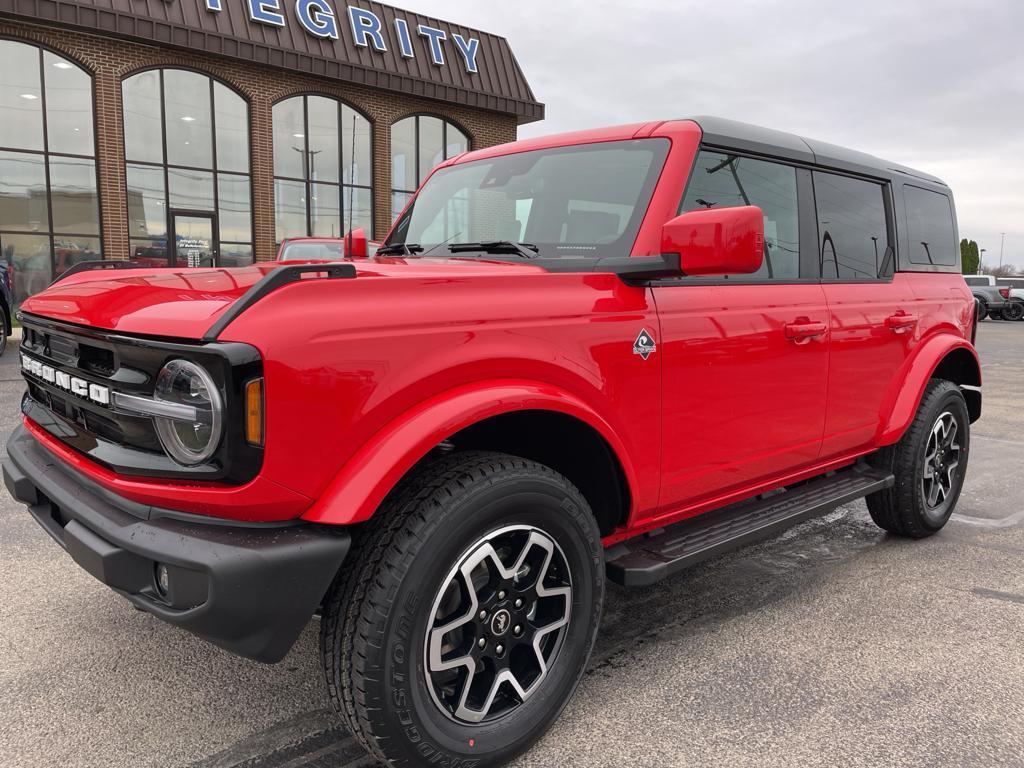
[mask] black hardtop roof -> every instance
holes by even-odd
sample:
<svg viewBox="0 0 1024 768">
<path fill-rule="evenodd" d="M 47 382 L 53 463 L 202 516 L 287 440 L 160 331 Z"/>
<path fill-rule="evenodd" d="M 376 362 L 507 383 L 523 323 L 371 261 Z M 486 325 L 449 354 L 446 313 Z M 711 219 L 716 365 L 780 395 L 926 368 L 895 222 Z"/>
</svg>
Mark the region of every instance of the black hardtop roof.
<svg viewBox="0 0 1024 768">
<path fill-rule="evenodd" d="M 887 161 L 865 153 L 793 134 L 728 119 L 710 116 L 699 116 L 688 118 L 700 126 L 703 134 L 703 142 L 710 145 L 719 145 L 839 170 L 875 177 L 893 178 L 900 176 L 946 186 L 942 180 L 932 175 Z"/>
</svg>

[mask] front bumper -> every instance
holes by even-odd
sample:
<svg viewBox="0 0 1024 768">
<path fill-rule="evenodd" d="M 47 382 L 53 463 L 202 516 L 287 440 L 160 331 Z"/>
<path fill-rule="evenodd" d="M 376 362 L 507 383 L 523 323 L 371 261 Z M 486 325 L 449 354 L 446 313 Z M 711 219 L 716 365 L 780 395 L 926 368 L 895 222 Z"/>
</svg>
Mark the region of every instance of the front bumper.
<svg viewBox="0 0 1024 768">
<path fill-rule="evenodd" d="M 3 469 L 6 486 L 15 499 L 27 505 L 34 518 L 85 570 L 140 608 L 236 654 L 264 662 L 276 662 L 283 658 L 312 616 L 348 552 L 352 540 L 344 530 L 302 523 L 264 525 L 244 524 L 141 505 L 109 492 L 61 462 L 19 425 L 9 439 Z M 168 566 L 168 589 L 160 590 L 155 579 L 157 564 Z"/>
</svg>

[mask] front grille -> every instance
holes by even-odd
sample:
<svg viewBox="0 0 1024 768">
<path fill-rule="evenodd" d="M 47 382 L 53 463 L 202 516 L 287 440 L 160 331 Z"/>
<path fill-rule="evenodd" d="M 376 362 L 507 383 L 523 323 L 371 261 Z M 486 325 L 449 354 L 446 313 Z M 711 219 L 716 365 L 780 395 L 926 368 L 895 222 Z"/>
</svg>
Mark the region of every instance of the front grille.
<svg viewBox="0 0 1024 768">
<path fill-rule="evenodd" d="M 116 371 L 113 351 L 89 345 L 80 345 L 78 363 L 81 370 L 106 378 L 113 376 Z"/>
<path fill-rule="evenodd" d="M 93 338 L 26 325 L 32 332 L 25 333 L 21 351 L 31 359 L 51 366 L 57 371 L 120 391 L 148 395 L 157 371 L 130 364 L 114 346 Z M 69 444 L 79 444 L 93 440 L 101 440 L 157 455 L 163 455 L 151 418 L 116 412 L 108 405 L 98 404 L 36 377 L 26 375 L 29 396 L 39 405 L 74 428 L 77 433 L 74 440 L 68 439 L 67 431 L 62 435 Z"/>
<path fill-rule="evenodd" d="M 22 314 L 23 335 L 21 355 L 47 368 L 43 375 L 24 373 L 28 386 L 22 409 L 29 418 L 61 442 L 120 474 L 243 483 L 254 478 L 262 463 L 263 450 L 244 443 L 243 383 L 263 373 L 259 353 L 249 345 L 229 342 L 197 343 L 193 344 L 131 336 L 65 324 L 34 315 Z M 114 398 L 93 397 L 91 387 L 88 393 L 75 393 L 67 386 L 59 387 L 58 373 L 84 381 L 108 392 L 152 398 L 157 374 L 169 360 L 185 358 L 205 367 L 220 388 L 225 405 L 225 435 L 216 454 L 206 465 L 185 468 L 170 459 L 161 446 L 151 416 L 117 410 L 111 404 Z"/>
</svg>

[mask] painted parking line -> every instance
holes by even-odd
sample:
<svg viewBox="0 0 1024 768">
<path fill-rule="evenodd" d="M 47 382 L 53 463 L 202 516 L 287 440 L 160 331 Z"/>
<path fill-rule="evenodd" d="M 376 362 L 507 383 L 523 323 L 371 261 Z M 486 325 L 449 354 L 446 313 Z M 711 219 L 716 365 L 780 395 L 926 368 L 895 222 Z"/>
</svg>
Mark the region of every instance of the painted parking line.
<svg viewBox="0 0 1024 768">
<path fill-rule="evenodd" d="M 981 434 L 972 433 L 970 436 L 972 440 L 979 440 L 988 441 L 1024 447 L 1024 441 L 993 437 Z"/>
<path fill-rule="evenodd" d="M 957 522 L 980 527 L 993 528 L 1005 528 L 1012 527 L 1024 522 L 1024 510 L 1017 512 L 1002 518 L 982 518 L 954 513 L 952 514 L 950 519 Z"/>
<path fill-rule="evenodd" d="M 1024 604 L 1024 595 L 979 587 L 975 587 L 970 591 L 974 594 L 982 597 L 1020 604 Z"/>
</svg>

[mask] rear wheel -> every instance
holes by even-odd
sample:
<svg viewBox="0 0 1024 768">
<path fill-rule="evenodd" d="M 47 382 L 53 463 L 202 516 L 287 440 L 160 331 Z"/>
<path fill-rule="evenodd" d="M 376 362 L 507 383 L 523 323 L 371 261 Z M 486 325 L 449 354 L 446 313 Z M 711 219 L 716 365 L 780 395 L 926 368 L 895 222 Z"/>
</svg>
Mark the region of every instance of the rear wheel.
<svg viewBox="0 0 1024 768">
<path fill-rule="evenodd" d="M 917 538 L 929 536 L 943 528 L 957 503 L 966 473 L 969 451 L 969 417 L 965 400 L 958 386 L 950 382 L 936 379 L 929 383 L 914 419 L 901 441 L 879 451 L 871 459 L 871 464 L 893 472 L 895 479 L 894 487 L 867 496 L 868 510 L 878 526 L 894 534 Z"/>
<path fill-rule="evenodd" d="M 1013 301 L 1005 307 L 1004 307 L 1001 313 L 1003 319 L 1009 321 L 1019 321 L 1024 318 L 1024 302 L 1020 301 Z"/>
<path fill-rule="evenodd" d="M 448 455 L 426 465 L 391 495 L 354 545 L 355 556 L 333 586 L 325 604 L 320 646 L 331 698 L 354 735 L 372 755 L 394 766 L 436 765 L 501 765 L 530 747 L 555 720 L 579 682 L 596 636 L 604 593 L 603 551 L 597 525 L 584 498 L 570 482 L 545 466 L 501 454 L 478 452 Z"/>
</svg>

